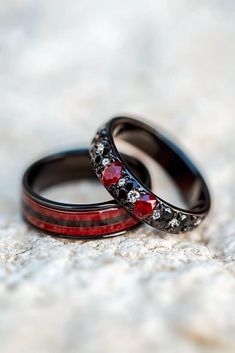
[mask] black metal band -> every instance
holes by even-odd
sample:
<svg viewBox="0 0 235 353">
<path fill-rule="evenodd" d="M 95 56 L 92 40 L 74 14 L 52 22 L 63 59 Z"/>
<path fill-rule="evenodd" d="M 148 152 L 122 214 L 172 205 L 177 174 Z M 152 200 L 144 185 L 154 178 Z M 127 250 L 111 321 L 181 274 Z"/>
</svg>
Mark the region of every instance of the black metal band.
<svg viewBox="0 0 235 353">
<path fill-rule="evenodd" d="M 112 119 L 103 126 L 98 132 L 93 140 L 90 152 L 95 172 L 111 195 L 130 212 L 136 217 L 148 224 L 158 229 L 169 232 L 176 233 L 184 231 L 190 231 L 199 225 L 209 212 L 210 206 L 210 194 L 207 185 L 198 169 L 181 149 L 164 134 L 145 123 L 129 117 L 118 117 Z M 129 143 L 137 147 L 149 155 L 163 167 L 175 183 L 188 207 L 188 209 L 184 209 L 174 206 L 152 193 L 150 189 L 143 184 L 128 165 L 117 149 L 115 142 L 116 137 Z"/>
<path fill-rule="evenodd" d="M 89 238 L 111 236 L 122 234 L 139 224 L 139 220 L 136 219 L 114 200 L 100 203 L 86 204 L 70 204 L 58 202 L 45 198 L 40 195 L 41 191 L 51 186 L 67 181 L 86 179 L 92 179 L 96 180 L 91 164 L 88 149 L 79 149 L 62 152 L 51 155 L 40 160 L 30 166 L 25 173 L 23 179 L 22 206 L 23 217 L 31 224 L 49 233 L 72 238 Z M 125 156 L 143 182 L 150 186 L 150 179 L 149 172 L 141 162 L 132 157 Z"/>
</svg>

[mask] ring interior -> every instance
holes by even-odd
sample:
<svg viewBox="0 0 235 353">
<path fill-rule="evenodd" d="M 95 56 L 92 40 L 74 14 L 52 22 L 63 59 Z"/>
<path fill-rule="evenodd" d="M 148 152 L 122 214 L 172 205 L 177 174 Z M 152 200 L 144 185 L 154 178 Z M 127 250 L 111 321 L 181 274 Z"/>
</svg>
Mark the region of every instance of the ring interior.
<svg viewBox="0 0 235 353">
<path fill-rule="evenodd" d="M 29 168 L 24 177 L 24 186 L 27 191 L 38 194 L 48 188 L 65 182 L 82 180 L 86 179 L 91 180 L 98 180 L 92 168 L 88 150 L 75 150 L 62 153 L 47 157 L 35 163 Z M 147 169 L 140 161 L 130 156 L 125 155 L 124 157 L 127 161 L 130 167 L 134 169 L 140 179 L 145 183 L 151 187 L 150 177 Z"/>
<path fill-rule="evenodd" d="M 182 196 L 190 211 L 197 211 L 204 212 L 208 210 L 210 206 L 210 199 L 208 190 L 204 180 L 199 172 L 186 155 L 172 142 L 169 139 L 147 125 L 137 120 L 121 118 L 116 118 L 111 125 L 111 131 L 110 132 L 113 139 L 118 138 L 131 144 L 140 149 L 151 157 L 165 170 L 179 189 Z"/>
</svg>

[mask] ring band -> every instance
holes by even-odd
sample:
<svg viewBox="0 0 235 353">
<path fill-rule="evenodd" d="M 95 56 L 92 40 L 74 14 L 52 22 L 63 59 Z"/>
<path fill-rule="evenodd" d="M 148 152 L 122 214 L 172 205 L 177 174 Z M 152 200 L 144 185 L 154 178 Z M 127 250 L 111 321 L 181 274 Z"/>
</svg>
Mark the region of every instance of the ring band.
<svg viewBox="0 0 235 353">
<path fill-rule="evenodd" d="M 103 184 L 113 197 L 134 216 L 157 229 L 172 233 L 178 233 L 192 230 L 199 225 L 209 212 L 210 206 L 210 196 L 208 188 L 201 174 L 192 162 L 179 147 L 162 133 L 148 125 L 136 119 L 125 117 L 118 117 L 112 119 L 103 126 L 98 132 L 92 142 L 90 153 L 94 169 Z M 140 149 L 158 162 L 174 181 L 187 205 L 189 209 L 183 209 L 175 206 L 169 203 L 157 196 L 145 185 L 134 174 L 118 151 L 114 139 L 116 137 L 129 143 Z"/>
<path fill-rule="evenodd" d="M 96 179 L 90 163 L 89 149 L 80 149 L 54 154 L 38 161 L 30 166 L 26 171 L 23 177 L 22 206 L 22 214 L 26 221 L 32 225 L 48 233 L 64 237 L 75 238 L 86 238 L 103 237 L 119 235 L 137 226 L 140 222 L 129 213 L 120 205 L 114 200 L 100 203 L 86 204 L 69 204 L 52 201 L 41 196 L 40 192 L 44 189 L 56 184 L 67 181 L 86 179 Z M 134 158 L 125 156 L 136 172 L 141 179 L 150 186 L 150 177 L 148 172 L 144 165 Z"/>
</svg>

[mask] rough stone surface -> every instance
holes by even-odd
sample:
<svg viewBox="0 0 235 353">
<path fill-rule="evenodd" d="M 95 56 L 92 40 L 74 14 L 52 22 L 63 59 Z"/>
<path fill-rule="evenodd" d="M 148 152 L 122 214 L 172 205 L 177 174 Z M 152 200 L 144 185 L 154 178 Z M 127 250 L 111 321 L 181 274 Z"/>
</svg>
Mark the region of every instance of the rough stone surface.
<svg viewBox="0 0 235 353">
<path fill-rule="evenodd" d="M 155 352 L 174 353 L 216 352 L 227 353 L 235 351 L 235 316 L 234 312 L 235 294 L 235 161 L 234 72 L 235 12 L 234 1 L 226 0 L 126 1 L 76 1 L 2 0 L 0 10 L 0 102 L 0 336 L 0 353 L 111 353 L 123 352 L 148 353 Z M 110 116 L 125 112 L 138 114 L 168 129 L 196 158 L 206 172 L 212 188 L 214 206 L 209 218 L 196 232 L 179 236 L 161 234 L 143 226 L 128 235 L 106 240 L 89 242 L 81 241 L 74 242 L 52 238 L 34 230 L 22 222 L 19 208 L 20 178 L 25 167 L 31 161 L 50 152 L 73 146 L 88 144 L 97 126 Z M 90 187 L 84 184 L 82 190 L 83 199 Z"/>
</svg>

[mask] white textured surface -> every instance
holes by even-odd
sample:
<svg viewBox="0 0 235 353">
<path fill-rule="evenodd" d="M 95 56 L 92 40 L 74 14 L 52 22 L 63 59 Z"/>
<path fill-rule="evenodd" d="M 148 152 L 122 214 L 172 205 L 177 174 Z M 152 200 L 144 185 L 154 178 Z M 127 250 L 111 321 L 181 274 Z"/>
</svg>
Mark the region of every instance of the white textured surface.
<svg viewBox="0 0 235 353">
<path fill-rule="evenodd" d="M 146 1 L 134 0 L 69 1 L 2 0 L 0 8 L 0 97 L 0 167 L 0 353 L 105 353 L 116 352 L 154 353 L 235 352 L 235 205 L 235 126 L 234 81 L 235 6 L 232 0 L 206 0 Z M 88 144 L 96 126 L 110 116 L 122 112 L 142 115 L 166 128 L 182 142 L 200 162 L 211 183 L 214 199 L 214 207 L 209 219 L 196 233 L 178 236 L 163 236 L 143 226 L 133 233 L 115 239 L 89 242 L 71 242 L 44 236 L 28 227 L 21 221 L 19 210 L 19 181 L 24 168 L 29 162 L 48 152 L 72 146 Z"/>
</svg>

